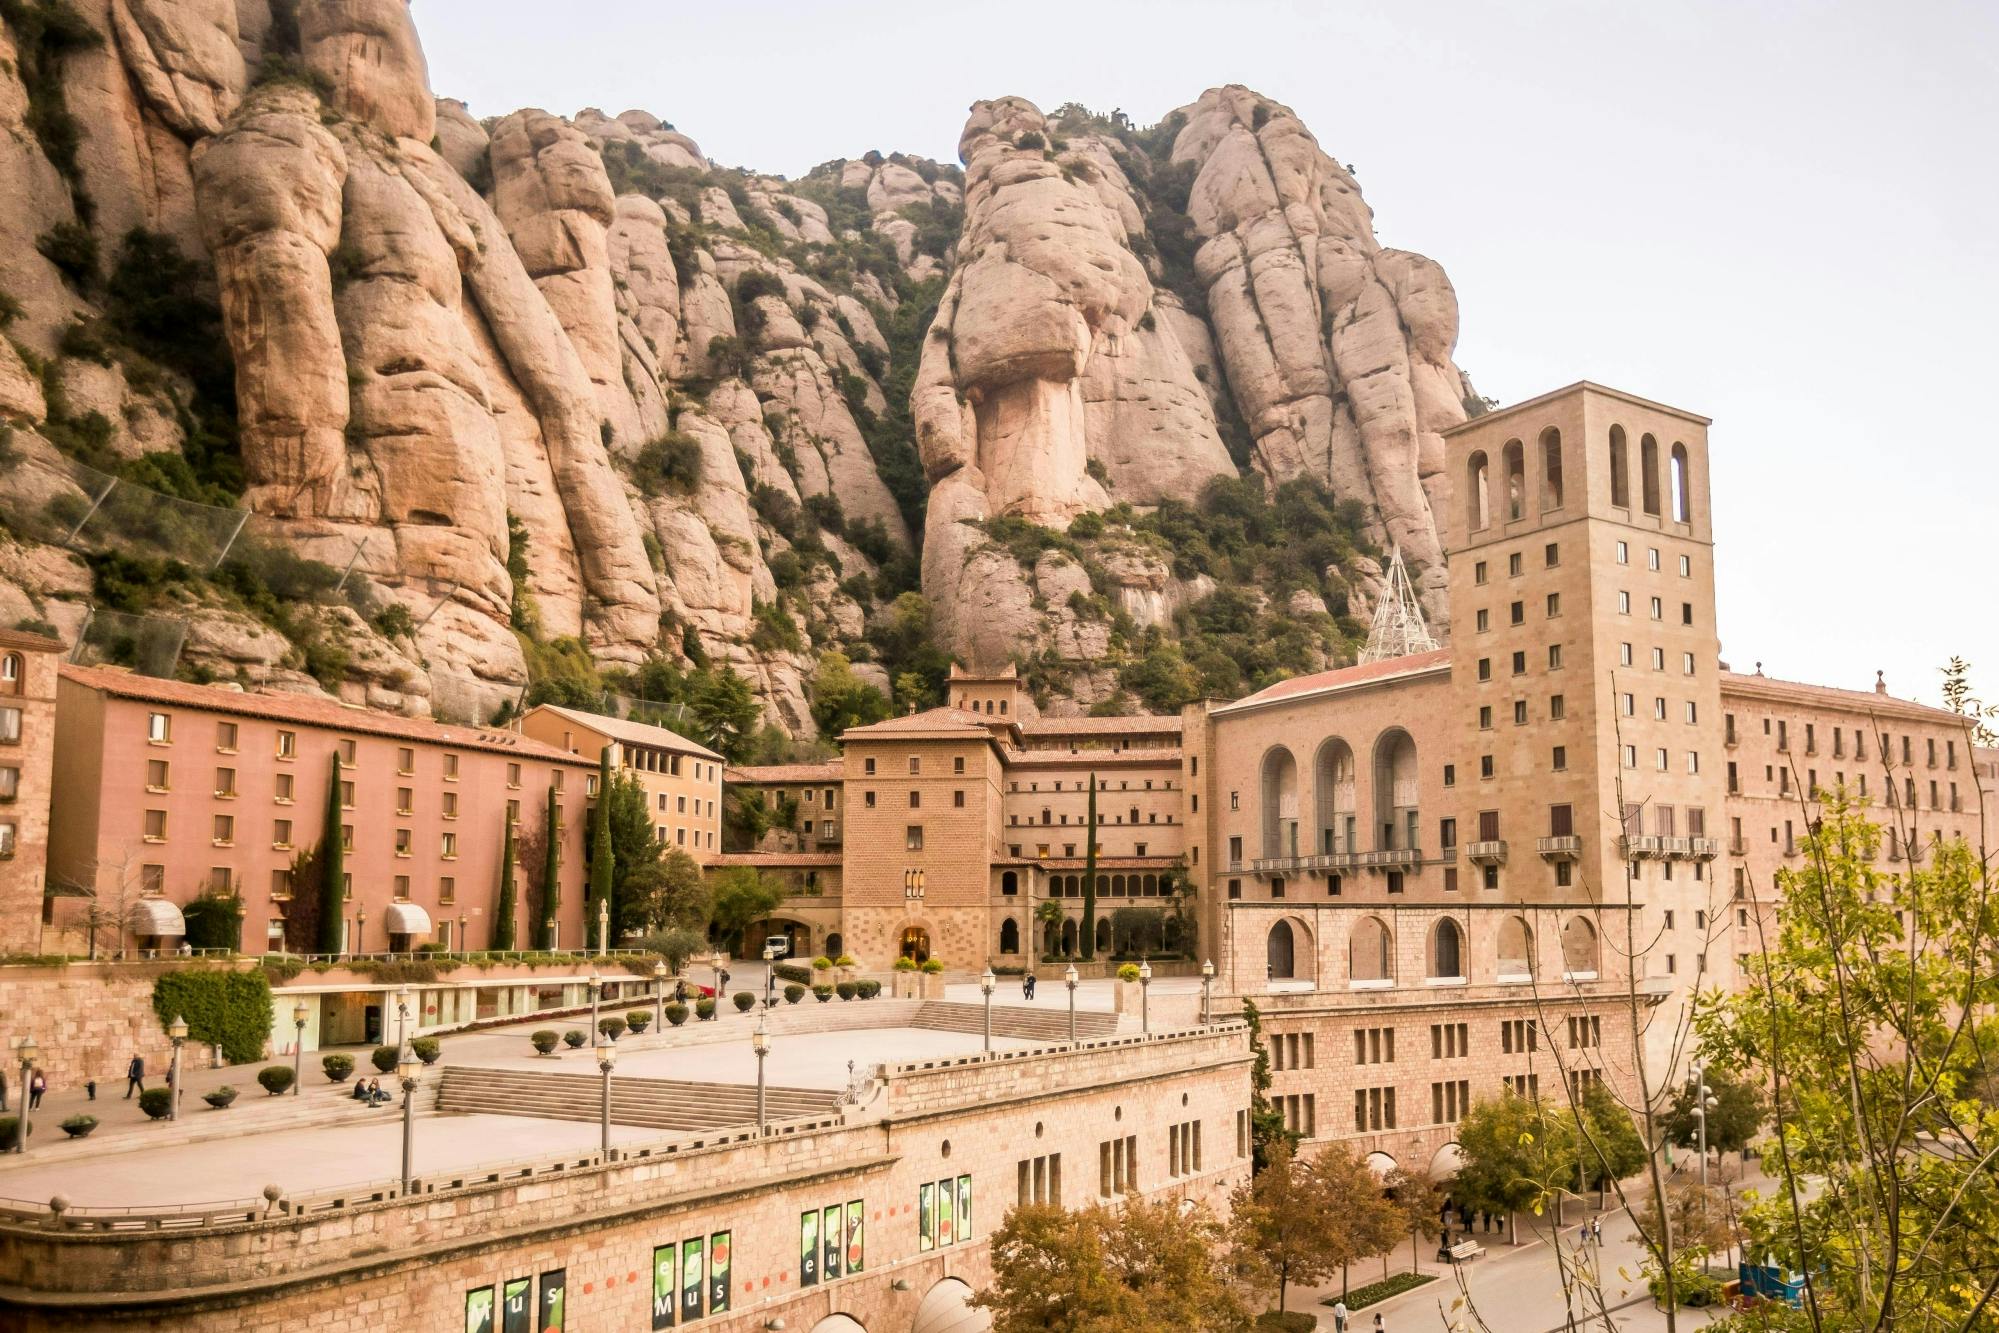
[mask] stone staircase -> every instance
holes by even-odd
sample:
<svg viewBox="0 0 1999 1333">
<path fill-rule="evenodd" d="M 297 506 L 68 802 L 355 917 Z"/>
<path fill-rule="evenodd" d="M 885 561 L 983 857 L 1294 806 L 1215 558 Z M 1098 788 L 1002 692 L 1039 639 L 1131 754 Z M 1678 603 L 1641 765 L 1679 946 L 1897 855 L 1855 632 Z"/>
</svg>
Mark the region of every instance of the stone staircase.
<svg viewBox="0 0 1999 1333">
<path fill-rule="evenodd" d="M 1068 1041 L 1069 1025 L 1067 1009 L 1028 1008 L 995 1004 L 992 1010 L 993 1035 L 1056 1044 Z M 983 1005 L 930 1000 L 924 1004 L 909 1026 L 930 1030 L 982 1034 L 984 1021 Z M 1076 1036 L 1082 1040 L 1118 1035 L 1119 1016 L 1096 1011 L 1079 1011 L 1076 1016 Z"/>
<path fill-rule="evenodd" d="M 597 1121 L 601 1112 L 601 1082 L 597 1076 L 497 1068 L 445 1067 L 438 1087 L 436 1109 L 441 1113 L 505 1114 L 577 1121 Z M 756 1122 L 755 1086 L 617 1077 L 612 1081 L 612 1119 L 615 1124 L 676 1132 L 696 1132 Z M 838 1114 L 838 1092 L 829 1090 L 771 1087 L 766 1092 L 768 1117 L 775 1120 Z"/>
</svg>

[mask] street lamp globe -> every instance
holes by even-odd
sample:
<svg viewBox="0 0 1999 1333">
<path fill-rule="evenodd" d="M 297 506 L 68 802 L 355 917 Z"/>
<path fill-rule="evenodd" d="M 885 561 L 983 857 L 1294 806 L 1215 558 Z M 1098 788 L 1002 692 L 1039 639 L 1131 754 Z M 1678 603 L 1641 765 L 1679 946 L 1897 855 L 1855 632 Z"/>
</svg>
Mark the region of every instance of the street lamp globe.
<svg viewBox="0 0 1999 1333">
<path fill-rule="evenodd" d="M 656 961 L 653 966 L 652 970 L 652 974 L 656 982 L 663 982 L 667 974 L 667 970 L 663 961 Z"/>
<path fill-rule="evenodd" d="M 1065 970 L 1064 979 L 1067 986 L 1072 990 L 1076 987 L 1079 981 L 1079 973 L 1072 962 Z"/>
<path fill-rule="evenodd" d="M 303 1000 L 294 1003 L 292 1014 L 295 1026 L 301 1028 L 306 1024 L 309 1010 Z"/>
<path fill-rule="evenodd" d="M 600 1069 L 607 1074 L 614 1067 L 616 1060 L 616 1046 L 607 1034 L 599 1033 L 595 1047 L 595 1051 Z"/>
<path fill-rule="evenodd" d="M 1152 970 L 1150 967 L 1149 960 L 1142 960 L 1139 966 L 1139 978 L 1142 983 L 1149 983 L 1152 976 Z"/>
<path fill-rule="evenodd" d="M 1201 974 L 1204 979 L 1210 981 L 1214 978 L 1216 970 L 1213 961 L 1210 959 L 1204 961 L 1202 967 Z"/>
<path fill-rule="evenodd" d="M 981 975 L 979 983 L 981 991 L 988 996 L 992 995 L 996 987 L 996 977 L 990 966 L 987 966 Z"/>
<path fill-rule="evenodd" d="M 405 1042 L 399 1051 L 396 1066 L 396 1075 L 406 1090 L 413 1088 L 421 1072 L 422 1064 L 409 1043 Z"/>
<path fill-rule="evenodd" d="M 185 1040 L 189 1030 L 188 1025 L 182 1016 L 177 1015 L 168 1025 L 168 1034 L 171 1040 L 177 1043 Z"/>
<path fill-rule="evenodd" d="M 764 1020 L 760 1018 L 757 1025 L 752 1034 L 752 1042 L 754 1053 L 760 1057 L 768 1056 L 771 1048 L 771 1039 Z"/>
</svg>

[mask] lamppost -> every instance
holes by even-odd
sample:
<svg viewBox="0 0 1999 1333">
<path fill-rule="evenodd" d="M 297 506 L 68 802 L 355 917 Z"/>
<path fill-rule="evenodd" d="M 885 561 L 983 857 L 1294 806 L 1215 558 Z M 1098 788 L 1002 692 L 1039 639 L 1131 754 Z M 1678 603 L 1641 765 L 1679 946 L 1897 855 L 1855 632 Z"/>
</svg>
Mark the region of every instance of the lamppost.
<svg viewBox="0 0 1999 1333">
<path fill-rule="evenodd" d="M 656 961 L 651 972 L 655 982 L 655 1001 L 654 1032 L 659 1033 L 664 1031 L 665 1026 L 663 1014 L 664 998 L 664 983 L 666 975 L 666 968 L 663 961 Z"/>
<path fill-rule="evenodd" d="M 777 952 L 774 946 L 766 945 L 762 954 L 766 967 L 766 993 L 764 1001 L 764 1005 L 766 1012 L 770 1009 L 773 1001 L 774 975 L 774 968 Z"/>
<path fill-rule="evenodd" d="M 357 908 L 356 921 L 356 939 L 350 953 L 357 954 L 364 953 L 366 912 L 364 905 Z"/>
<path fill-rule="evenodd" d="M 1065 971 L 1064 978 L 1068 993 L 1068 1019 L 1069 1041 L 1073 1045 L 1077 1040 L 1076 1013 L 1076 991 L 1079 979 L 1079 975 L 1073 963 L 1068 965 Z"/>
<path fill-rule="evenodd" d="M 608 945 L 609 913 L 608 900 L 600 900 L 598 914 L 597 953 L 600 958 L 605 955 Z"/>
<path fill-rule="evenodd" d="M 752 1035 L 752 1043 L 757 1062 L 757 1090 L 756 1109 L 759 1137 L 767 1133 L 765 1061 L 770 1051 L 770 1038 L 766 1024 L 766 1016 L 760 1016 L 757 1026 Z"/>
<path fill-rule="evenodd" d="M 1704 1061 L 1695 1061 L 1693 1068 L 1695 1087 L 1695 1108 L 1697 1131 L 1697 1144 L 1700 1157 L 1699 1179 L 1701 1194 L 1704 1230 L 1707 1224 L 1708 1161 L 1707 1144 L 1707 1117 L 1710 1110 L 1718 1104 L 1706 1082 Z"/>
<path fill-rule="evenodd" d="M 1211 988 L 1215 973 L 1215 967 L 1211 959 L 1204 961 L 1202 968 L 1202 1026 L 1208 1026 L 1212 1023 Z"/>
<path fill-rule="evenodd" d="M 405 1194 L 411 1190 L 413 1182 L 413 1124 L 414 1094 L 419 1082 L 422 1064 L 410 1045 L 405 1041 L 399 1051 L 395 1070 L 403 1091 L 402 1184 Z"/>
<path fill-rule="evenodd" d="M 31 1035 L 23 1038 L 16 1050 L 20 1073 L 19 1085 L 21 1104 L 19 1130 L 14 1151 L 25 1155 L 30 1129 L 30 1108 L 31 1098 L 28 1092 L 28 1084 L 33 1064 L 39 1053 L 34 1039 Z"/>
<path fill-rule="evenodd" d="M 403 1045 L 406 1039 L 406 1030 L 411 990 L 407 983 L 400 985 L 395 993 L 398 1018 L 398 1046 Z"/>
<path fill-rule="evenodd" d="M 1139 980 L 1141 987 L 1141 1033 L 1149 1033 L 1149 986 L 1152 976 L 1149 960 L 1142 960 L 1139 966 Z"/>
<path fill-rule="evenodd" d="M 986 1054 L 992 1051 L 992 1001 L 997 979 L 989 964 L 982 973 L 979 984 L 984 998 L 984 1022 L 983 1049 Z"/>
<path fill-rule="evenodd" d="M 291 1095 L 298 1096 L 302 1085 L 302 1054 L 303 1034 L 308 1016 L 307 1004 L 301 999 L 295 1003 L 292 1011 L 296 1031 L 295 1044 L 294 1077 Z"/>
<path fill-rule="evenodd" d="M 188 1034 L 188 1025 L 181 1016 L 177 1015 L 169 1024 L 168 1032 L 172 1045 L 170 1072 L 170 1119 L 177 1120 L 180 1107 L 180 1076 L 182 1048 Z"/>
<path fill-rule="evenodd" d="M 600 1147 L 602 1155 L 608 1160 L 611 1152 L 611 1075 L 616 1061 L 616 1047 L 607 1034 L 597 1035 L 595 1051 L 602 1076 L 600 1122 Z"/>
<path fill-rule="evenodd" d="M 589 976 L 587 983 L 590 989 L 591 1015 L 590 1034 L 593 1042 L 599 1040 L 601 1034 L 599 1026 L 599 1008 L 601 988 L 601 977 L 593 971 Z"/>
</svg>

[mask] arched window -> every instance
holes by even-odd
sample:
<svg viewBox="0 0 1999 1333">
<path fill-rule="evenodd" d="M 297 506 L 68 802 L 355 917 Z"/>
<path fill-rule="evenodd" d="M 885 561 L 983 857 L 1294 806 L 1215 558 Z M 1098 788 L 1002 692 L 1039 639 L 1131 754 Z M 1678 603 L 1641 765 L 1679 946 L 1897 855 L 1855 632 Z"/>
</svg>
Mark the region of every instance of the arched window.
<svg viewBox="0 0 1999 1333">
<path fill-rule="evenodd" d="M 1502 979 L 1532 977 L 1534 973 L 1532 931 L 1521 917 L 1507 917 L 1501 922 L 1497 942 L 1497 975 Z"/>
<path fill-rule="evenodd" d="M 1565 973 L 1575 976 L 1594 976 L 1598 970 L 1598 952 L 1597 933 L 1589 921 L 1580 916 L 1574 916 L 1564 925 L 1561 939 Z"/>
<path fill-rule="evenodd" d="M 1518 440 L 1511 440 L 1503 448 L 1503 460 L 1506 515 L 1508 521 L 1516 521 L 1524 517 L 1525 501 L 1524 453 L 1522 443 Z"/>
<path fill-rule="evenodd" d="M 1001 891 L 1004 896 L 1016 896 L 1018 892 L 1018 877 L 1016 872 L 1010 870 L 1003 872 L 1001 882 Z"/>
<path fill-rule="evenodd" d="M 843 942 L 843 936 L 838 932 L 832 932 L 826 937 L 825 946 L 827 954 L 832 957 L 837 958 L 844 953 Z"/>
<path fill-rule="evenodd" d="M 1107 954 L 1111 952 L 1112 946 L 1112 926 L 1109 917 L 1099 917 L 1095 924 L 1095 951 L 1100 954 Z"/>
<path fill-rule="evenodd" d="M 1481 450 L 1470 455 L 1467 465 L 1467 522 L 1472 531 L 1484 529 L 1489 523 L 1489 469 L 1487 455 Z"/>
<path fill-rule="evenodd" d="M 1429 976 L 1439 979 L 1460 979 L 1464 977 L 1462 931 L 1454 920 L 1445 918 L 1438 921 L 1432 933 L 1429 955 Z"/>
<path fill-rule="evenodd" d="M 999 949 L 1002 954 L 1015 954 L 1019 952 L 1019 925 L 1013 918 L 1009 917 L 1002 922 L 999 935 Z"/>
<path fill-rule="evenodd" d="M 1143 877 L 1143 896 L 1158 896 L 1158 879 L 1156 875 L 1148 874 Z"/>
<path fill-rule="evenodd" d="M 1298 857 L 1298 777 L 1296 761 L 1288 750 L 1280 746 L 1267 751 L 1262 767 L 1261 786 L 1263 857 Z"/>
<path fill-rule="evenodd" d="M 1658 447 L 1653 435 L 1645 434 L 1641 439 L 1640 479 L 1644 512 L 1656 516 L 1661 513 L 1661 500 Z"/>
<path fill-rule="evenodd" d="M 1689 487 L 1688 454 L 1684 444 L 1676 442 L 1671 449 L 1671 465 L 1670 480 L 1673 521 L 1684 524 L 1691 523 L 1691 504 Z"/>
<path fill-rule="evenodd" d="M 1294 978 L 1295 972 L 1295 945 L 1293 929 L 1288 922 L 1280 920 L 1271 927 L 1267 937 L 1267 951 L 1268 977 L 1273 980 Z"/>
<path fill-rule="evenodd" d="M 1629 465 L 1626 435 L 1621 426 L 1613 425 L 1609 433 L 1609 471 L 1612 505 L 1624 508 L 1630 508 Z"/>
<path fill-rule="evenodd" d="M 1540 437 L 1542 486 L 1541 491 L 1541 506 L 1544 511 L 1561 508 L 1563 504 L 1563 479 L 1561 438 L 1558 429 L 1551 427 L 1543 431 Z"/>
<path fill-rule="evenodd" d="M 0 694 L 17 695 L 23 691 L 25 674 L 24 660 L 20 654 L 10 653 L 0 657 Z"/>
<path fill-rule="evenodd" d="M 1385 732 L 1376 742 L 1374 766 L 1374 811 L 1379 850 L 1412 849 L 1419 845 L 1418 793 L 1419 787 L 1416 745 L 1409 734 L 1398 727 Z"/>
<path fill-rule="evenodd" d="M 1343 739 L 1335 737 L 1321 743 L 1315 758 L 1314 789 L 1318 828 L 1318 850 L 1321 855 L 1358 851 L 1354 757 L 1351 748 Z"/>
<path fill-rule="evenodd" d="M 1369 916 L 1358 921 L 1350 938 L 1349 949 L 1349 976 L 1352 981 L 1381 981 L 1393 979 L 1392 939 L 1386 926 L 1377 917 Z"/>
<path fill-rule="evenodd" d="M 1110 895 L 1115 896 L 1125 896 L 1126 886 L 1125 877 L 1121 875 L 1112 875 L 1110 879 Z"/>
<path fill-rule="evenodd" d="M 1077 951 L 1077 939 L 1078 929 L 1077 922 L 1071 918 L 1063 921 L 1061 929 L 1061 951 L 1066 955 L 1074 955 Z"/>
</svg>

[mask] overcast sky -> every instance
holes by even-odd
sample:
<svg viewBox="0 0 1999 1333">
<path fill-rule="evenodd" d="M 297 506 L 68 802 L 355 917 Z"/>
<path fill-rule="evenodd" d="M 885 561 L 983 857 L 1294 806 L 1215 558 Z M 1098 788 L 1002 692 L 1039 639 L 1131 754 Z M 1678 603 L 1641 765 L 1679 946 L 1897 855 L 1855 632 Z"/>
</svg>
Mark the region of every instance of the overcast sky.
<svg viewBox="0 0 1999 1333">
<path fill-rule="evenodd" d="M 1028 0 L 1005 4 L 601 0 L 585 7 L 534 0 L 415 0 L 435 88 L 487 116 L 534 104 L 553 111 L 648 109 L 692 136 L 715 162 L 789 175 L 873 148 L 950 159 L 970 101 L 1020 93 L 1046 109 L 1072 99 L 1149 123 L 1213 85 L 1242 82 L 1292 107 L 1330 153 L 1354 166 L 1384 243 L 1432 255 L 1451 275 L 1464 315 L 1456 358 L 1484 394 L 1508 403 L 1586 377 L 1710 416 L 1722 653 L 1735 669 L 1863 688 L 1884 668 L 1892 692 L 1937 701 L 1940 665 L 1953 651 L 1973 659 L 1985 695 L 1999 697 L 1999 477 L 1991 423 L 1999 412 L 1992 314 L 1999 301 L 1999 4 L 1907 3 L 1362 3 Z"/>
</svg>

